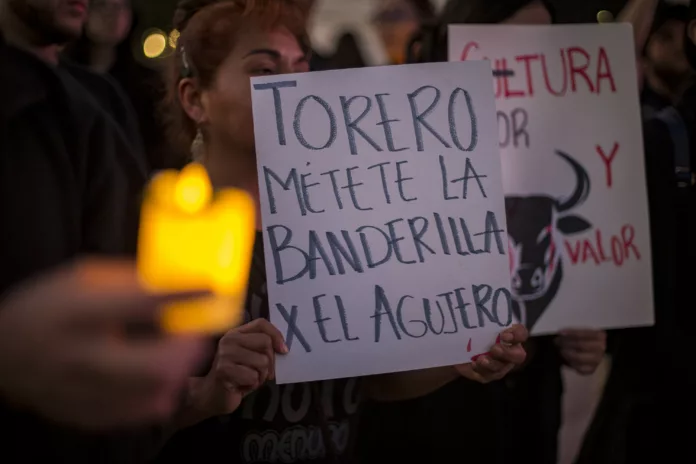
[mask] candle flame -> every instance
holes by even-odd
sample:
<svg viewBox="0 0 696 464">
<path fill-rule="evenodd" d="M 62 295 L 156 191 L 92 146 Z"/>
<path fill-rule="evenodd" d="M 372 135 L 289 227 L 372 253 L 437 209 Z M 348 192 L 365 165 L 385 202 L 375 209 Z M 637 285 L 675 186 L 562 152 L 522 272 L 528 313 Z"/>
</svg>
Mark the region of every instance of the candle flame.
<svg viewBox="0 0 696 464">
<path fill-rule="evenodd" d="M 199 164 L 190 164 L 180 172 L 168 171 L 161 173 L 152 181 L 142 207 L 138 255 L 138 270 L 141 282 L 151 292 L 198 290 L 210 290 L 215 295 L 204 299 L 167 304 L 163 309 L 161 323 L 165 331 L 175 333 L 223 333 L 243 320 L 244 306 L 255 237 L 255 206 L 253 198 L 245 191 L 234 189 L 224 189 L 214 193 L 205 168 Z"/>
<path fill-rule="evenodd" d="M 205 169 L 201 164 L 192 163 L 182 170 L 175 188 L 175 200 L 177 207 L 187 213 L 192 214 L 198 213 L 208 205 L 212 196 L 212 187 Z"/>
</svg>

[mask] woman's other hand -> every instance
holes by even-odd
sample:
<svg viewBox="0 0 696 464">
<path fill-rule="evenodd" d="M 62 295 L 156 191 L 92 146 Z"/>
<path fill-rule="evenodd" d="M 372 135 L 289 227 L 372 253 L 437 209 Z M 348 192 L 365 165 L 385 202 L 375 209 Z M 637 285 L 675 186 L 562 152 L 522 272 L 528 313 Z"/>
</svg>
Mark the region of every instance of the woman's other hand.
<svg viewBox="0 0 696 464">
<path fill-rule="evenodd" d="M 555 341 L 566 364 L 581 375 L 591 375 L 595 372 L 605 356 L 607 335 L 605 331 L 581 329 L 568 329 L 560 332 Z"/>
<path fill-rule="evenodd" d="M 244 397 L 264 385 L 266 381 L 275 379 L 275 354 L 288 354 L 288 348 L 280 331 L 268 321 L 264 319 L 258 319 L 230 331 L 220 340 L 213 365 L 207 376 L 201 379 L 194 379 L 191 388 L 192 399 L 205 418 L 234 412 L 240 405 Z"/>
</svg>

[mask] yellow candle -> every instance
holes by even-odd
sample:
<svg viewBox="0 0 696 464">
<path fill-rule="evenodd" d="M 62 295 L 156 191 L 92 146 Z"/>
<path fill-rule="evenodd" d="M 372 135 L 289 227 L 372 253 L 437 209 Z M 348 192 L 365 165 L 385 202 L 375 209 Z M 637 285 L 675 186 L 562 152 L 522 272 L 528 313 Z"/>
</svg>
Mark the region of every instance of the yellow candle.
<svg viewBox="0 0 696 464">
<path fill-rule="evenodd" d="M 185 332 L 208 333 L 224 332 L 240 322 L 242 318 L 255 237 L 255 205 L 249 194 L 238 189 L 226 189 L 214 194 L 205 167 L 195 163 L 189 165 L 180 172 L 165 171 L 154 178 L 148 188 L 142 209 L 138 249 L 138 272 L 144 286 L 154 292 L 200 290 L 211 290 L 214 297 L 169 305 L 163 312 L 162 325 L 166 331 L 178 333 Z"/>
</svg>

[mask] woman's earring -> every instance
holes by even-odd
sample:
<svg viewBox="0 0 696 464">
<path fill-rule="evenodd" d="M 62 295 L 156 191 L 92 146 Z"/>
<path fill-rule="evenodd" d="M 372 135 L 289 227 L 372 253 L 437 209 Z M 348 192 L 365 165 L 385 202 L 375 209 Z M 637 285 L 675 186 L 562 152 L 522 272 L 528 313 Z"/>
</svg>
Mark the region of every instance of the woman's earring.
<svg viewBox="0 0 696 464">
<path fill-rule="evenodd" d="M 202 162 L 204 157 L 205 144 L 202 132 L 199 127 L 197 130 L 196 136 L 193 141 L 191 145 L 191 154 L 193 162 Z"/>
</svg>

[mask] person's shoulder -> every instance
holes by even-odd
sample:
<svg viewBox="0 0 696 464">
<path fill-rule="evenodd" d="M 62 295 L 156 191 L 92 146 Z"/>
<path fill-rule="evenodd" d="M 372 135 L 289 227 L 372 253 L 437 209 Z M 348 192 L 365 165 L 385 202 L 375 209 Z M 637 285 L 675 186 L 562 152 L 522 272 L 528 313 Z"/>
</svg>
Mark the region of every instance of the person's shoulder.
<svg viewBox="0 0 696 464">
<path fill-rule="evenodd" d="M 85 127 L 90 126 L 93 121 L 98 120 L 103 116 L 104 103 L 100 97 L 103 94 L 104 84 L 99 80 L 90 75 L 88 71 L 73 65 L 68 66 L 62 63 L 56 70 L 56 74 L 58 75 L 65 93 L 68 104 L 72 109 L 76 116 Z"/>
<path fill-rule="evenodd" d="M 78 83 L 90 92 L 91 96 L 94 97 L 101 106 L 108 111 L 111 111 L 127 98 L 119 86 L 109 75 L 96 73 L 80 65 L 65 60 L 61 65 L 70 76 Z"/>
<path fill-rule="evenodd" d="M 55 92 L 57 80 L 50 67 L 41 61 L 35 56 L 11 46 L 4 42 L 0 33 L 0 103 L 0 120 L 4 123 L 18 114 L 25 108 L 48 99 Z"/>
<path fill-rule="evenodd" d="M 96 73 L 84 67 L 64 60 L 61 64 L 65 81 L 74 104 L 79 108 L 80 117 L 86 120 L 98 121 L 107 126 L 126 142 L 133 154 L 139 171 L 147 171 L 143 151 L 141 138 L 137 125 L 136 117 L 128 98 L 115 80 L 109 76 Z"/>
<path fill-rule="evenodd" d="M 100 104 L 101 108 L 105 110 L 117 119 L 120 124 L 128 118 L 133 118 L 135 117 L 132 109 L 129 104 L 129 99 L 125 92 L 117 81 L 111 76 L 107 74 L 96 73 L 85 67 L 66 60 L 60 64 L 68 74 L 83 87 L 90 92 L 91 96 Z"/>
</svg>

